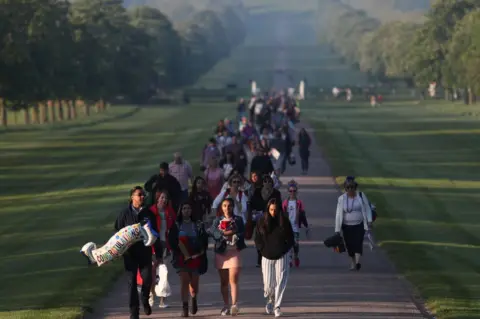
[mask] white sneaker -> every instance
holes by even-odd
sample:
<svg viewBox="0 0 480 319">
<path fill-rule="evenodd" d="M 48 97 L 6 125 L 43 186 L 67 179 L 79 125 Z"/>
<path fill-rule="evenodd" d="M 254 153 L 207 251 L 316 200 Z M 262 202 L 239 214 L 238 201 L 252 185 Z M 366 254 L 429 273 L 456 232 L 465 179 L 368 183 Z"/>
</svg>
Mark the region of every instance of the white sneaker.
<svg viewBox="0 0 480 319">
<path fill-rule="evenodd" d="M 274 312 L 276 319 L 277 317 L 281 317 L 283 314 L 280 309 L 281 308 L 276 308 L 274 311 Z"/>
<path fill-rule="evenodd" d="M 225 316 L 230 315 L 230 308 L 228 306 L 224 306 L 221 311 L 221 316 Z"/>
<path fill-rule="evenodd" d="M 152 307 L 154 304 L 154 296 L 152 292 L 149 297 L 149 305 Z"/>
<path fill-rule="evenodd" d="M 232 305 L 230 311 L 232 316 L 237 316 L 239 313 L 240 312 L 238 306 L 236 305 Z"/>
</svg>

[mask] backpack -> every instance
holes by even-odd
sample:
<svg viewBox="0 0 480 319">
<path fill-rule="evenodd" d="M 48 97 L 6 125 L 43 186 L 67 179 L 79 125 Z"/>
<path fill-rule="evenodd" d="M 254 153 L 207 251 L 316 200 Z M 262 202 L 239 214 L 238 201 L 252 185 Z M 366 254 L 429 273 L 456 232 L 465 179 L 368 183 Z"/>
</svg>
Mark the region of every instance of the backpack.
<svg viewBox="0 0 480 319">
<path fill-rule="evenodd" d="M 374 222 L 377 218 L 376 206 L 374 205 L 369 201 L 368 202 L 368 203 L 370 207 L 372 214 L 372 222 Z M 359 194 L 362 199 L 363 202 L 363 193 L 361 192 L 359 192 Z"/>
</svg>

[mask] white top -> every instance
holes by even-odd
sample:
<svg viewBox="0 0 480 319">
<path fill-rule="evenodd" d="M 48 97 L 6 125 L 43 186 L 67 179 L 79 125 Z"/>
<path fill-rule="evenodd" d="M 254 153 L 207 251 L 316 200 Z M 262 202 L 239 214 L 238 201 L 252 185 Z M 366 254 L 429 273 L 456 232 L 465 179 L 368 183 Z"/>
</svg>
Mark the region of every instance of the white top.
<svg viewBox="0 0 480 319">
<path fill-rule="evenodd" d="M 347 194 L 345 193 L 338 197 L 336 213 L 335 226 L 335 232 L 341 232 L 342 225 L 344 222 L 344 217 L 346 208 L 347 200 Z M 363 194 L 362 192 L 363 198 L 357 193 L 357 197 L 361 200 L 357 200 L 356 203 L 361 203 L 361 210 L 364 227 L 365 230 L 368 230 L 368 223 L 372 221 L 372 215 L 370 207 L 368 204 L 368 200 L 364 192 Z M 349 201 L 349 206 L 348 211 L 351 204 L 351 198 Z M 357 208 L 358 210 L 358 205 Z"/>
<path fill-rule="evenodd" d="M 243 217 L 242 218 L 245 224 L 247 220 L 247 198 L 246 194 L 242 192 L 241 200 L 240 197 L 240 193 L 237 194 L 236 198 L 234 198 L 235 205 L 234 208 L 234 214 L 238 216 Z M 216 211 L 225 197 L 225 192 L 228 190 L 222 190 L 219 194 L 215 199 L 212 205 L 212 211 Z"/>
<path fill-rule="evenodd" d="M 353 198 L 347 197 L 344 201 L 344 207 L 343 209 L 344 213 L 343 220 L 343 224 L 348 225 L 357 225 L 363 222 L 362 206 L 361 199 L 358 194 Z"/>
<path fill-rule="evenodd" d="M 160 225 L 161 229 L 159 230 L 160 234 L 159 233 L 160 239 L 161 241 L 165 242 L 166 240 L 167 224 L 165 216 L 165 212 L 163 210 L 159 210 L 159 213 L 158 211 L 161 220 Z"/>
<path fill-rule="evenodd" d="M 293 232 L 299 232 L 297 222 L 297 200 L 290 200 L 288 201 L 288 205 L 287 207 L 289 219 L 292 226 Z"/>
</svg>

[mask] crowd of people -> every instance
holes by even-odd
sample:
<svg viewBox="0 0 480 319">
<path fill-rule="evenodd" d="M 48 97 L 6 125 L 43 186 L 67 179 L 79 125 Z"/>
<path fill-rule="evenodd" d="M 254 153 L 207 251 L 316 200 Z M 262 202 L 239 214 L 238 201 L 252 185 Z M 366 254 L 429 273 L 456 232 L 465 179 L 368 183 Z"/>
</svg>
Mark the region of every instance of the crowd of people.
<svg viewBox="0 0 480 319">
<path fill-rule="evenodd" d="M 289 274 L 290 267 L 300 267 L 299 241 L 302 226 L 308 239 L 309 227 L 304 203 L 298 198 L 298 184 L 292 179 L 287 185 L 288 195 L 282 200 L 280 176 L 285 172 L 287 165 L 295 165 L 297 160 L 292 147 L 297 144 L 303 174 L 308 174 L 311 138 L 304 128 L 296 135 L 295 124 L 299 119 L 300 111 L 294 98 L 281 94 L 254 96 L 248 101 L 240 100 L 236 121 L 225 119 L 220 121 L 201 153 L 201 176 L 194 176 L 191 165 L 177 151 L 171 163 L 164 162 L 159 165 L 159 172 L 148 179 L 143 188 L 139 186 L 132 188 L 130 206 L 116 219 L 115 228 L 120 229 L 127 225 L 140 222 L 142 218 L 148 218 L 160 236 L 154 247 L 146 247 L 141 243 L 134 244 L 124 256 L 125 269 L 128 274 L 130 319 L 139 318 L 140 305 L 137 287 L 145 314 L 151 314 L 155 296 L 155 269 L 169 258 L 174 269 L 179 276 L 182 302 L 182 318 L 197 313 L 199 277 L 207 272 L 209 263 L 206 253 L 210 239 L 214 244 L 214 266 L 218 272 L 222 299 L 225 306 L 219 311 L 222 316 L 238 314 L 238 286 L 242 265 L 241 251 L 246 248 L 246 239 L 254 239 L 257 255 L 256 265 L 262 270 L 266 303 L 265 312 L 279 318 L 282 314 L 281 305 Z M 358 246 L 358 240 L 370 222 L 369 213 L 364 206 L 365 196 L 360 201 L 355 192 L 356 182 L 352 180 L 344 199 L 337 210 L 337 231 L 343 231 L 347 248 L 352 259 L 352 268 L 359 269 L 362 245 Z M 160 296 L 160 307 L 167 307 L 166 296 Z M 344 206 L 348 208 L 348 217 L 343 217 Z"/>
</svg>

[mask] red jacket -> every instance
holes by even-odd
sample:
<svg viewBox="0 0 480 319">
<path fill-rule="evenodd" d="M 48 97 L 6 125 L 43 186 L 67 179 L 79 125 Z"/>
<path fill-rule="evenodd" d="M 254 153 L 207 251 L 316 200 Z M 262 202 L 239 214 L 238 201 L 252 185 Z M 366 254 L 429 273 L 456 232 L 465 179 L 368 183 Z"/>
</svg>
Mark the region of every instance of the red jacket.
<svg viewBox="0 0 480 319">
<path fill-rule="evenodd" d="M 166 239 L 168 238 L 168 233 L 171 228 L 174 224 L 176 220 L 177 217 L 175 212 L 173 208 L 170 203 L 169 203 L 167 207 L 165 207 L 165 219 L 167 224 L 165 236 Z M 156 218 L 157 224 L 157 228 L 160 232 L 161 228 L 161 223 L 162 221 L 158 212 L 158 209 L 156 205 L 151 205 L 150 209 L 154 214 Z M 167 249 L 171 250 L 169 245 L 168 240 L 166 240 Z M 155 252 L 153 246 L 152 245 L 152 250 L 154 254 Z"/>
</svg>

